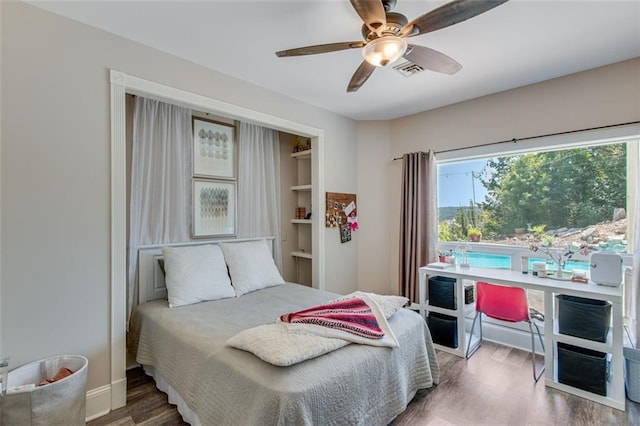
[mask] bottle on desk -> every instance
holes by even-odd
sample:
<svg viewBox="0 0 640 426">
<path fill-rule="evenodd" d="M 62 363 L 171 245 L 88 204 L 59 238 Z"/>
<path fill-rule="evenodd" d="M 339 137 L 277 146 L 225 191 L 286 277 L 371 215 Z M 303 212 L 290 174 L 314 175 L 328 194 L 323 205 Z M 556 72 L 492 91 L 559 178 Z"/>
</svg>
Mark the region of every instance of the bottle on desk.
<svg viewBox="0 0 640 426">
<path fill-rule="evenodd" d="M 527 256 L 521 256 L 521 269 L 523 274 L 528 274 L 528 269 L 529 257 Z"/>
</svg>

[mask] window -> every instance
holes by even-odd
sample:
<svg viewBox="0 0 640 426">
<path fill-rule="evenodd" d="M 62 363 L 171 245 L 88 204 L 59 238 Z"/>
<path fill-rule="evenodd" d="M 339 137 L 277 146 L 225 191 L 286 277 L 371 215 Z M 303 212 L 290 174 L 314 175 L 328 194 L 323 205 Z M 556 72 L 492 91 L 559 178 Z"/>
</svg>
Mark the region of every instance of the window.
<svg viewBox="0 0 640 426">
<path fill-rule="evenodd" d="M 461 242 L 493 244 L 509 246 L 527 246 L 552 247 L 576 253 L 590 251 L 628 253 L 626 212 L 627 194 L 627 142 L 516 154 L 465 161 L 438 164 L 438 192 L 439 242 Z"/>
</svg>

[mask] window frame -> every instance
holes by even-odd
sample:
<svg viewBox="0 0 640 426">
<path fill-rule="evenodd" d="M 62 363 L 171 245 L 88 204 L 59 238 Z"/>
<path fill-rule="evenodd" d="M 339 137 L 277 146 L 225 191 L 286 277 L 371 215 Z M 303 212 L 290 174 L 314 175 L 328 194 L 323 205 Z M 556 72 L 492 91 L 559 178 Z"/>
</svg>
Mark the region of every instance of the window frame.
<svg viewBox="0 0 640 426">
<path fill-rule="evenodd" d="M 557 135 L 532 138 L 520 141 L 514 139 L 513 144 L 507 142 L 496 144 L 483 145 L 444 152 L 436 154 L 436 165 L 504 156 L 524 154 L 534 152 L 546 152 L 567 149 L 627 142 L 629 147 L 636 141 L 636 145 L 633 149 L 640 149 L 638 145 L 640 140 L 640 125 L 632 124 Z M 511 256 L 511 270 L 520 270 L 520 256 L 533 256 L 528 246 L 520 246 L 467 242 L 444 242 L 438 241 L 436 246 L 438 250 L 444 251 L 453 250 L 459 245 L 464 244 L 468 247 L 468 252 L 507 255 Z M 624 266 L 633 266 L 633 257 L 631 253 L 618 253 L 622 256 Z M 633 197 L 637 196 L 627 186 L 627 212 L 629 217 L 629 204 L 633 205 Z M 572 260 L 589 262 L 590 257 L 577 253 L 572 256 Z M 627 182 L 630 176 L 640 172 L 637 168 L 631 172 L 627 171 Z M 627 226 L 628 232 L 633 231 L 633 226 L 631 219 Z M 627 167 L 633 167 L 628 162 Z M 633 247 L 629 246 L 629 252 Z"/>
</svg>

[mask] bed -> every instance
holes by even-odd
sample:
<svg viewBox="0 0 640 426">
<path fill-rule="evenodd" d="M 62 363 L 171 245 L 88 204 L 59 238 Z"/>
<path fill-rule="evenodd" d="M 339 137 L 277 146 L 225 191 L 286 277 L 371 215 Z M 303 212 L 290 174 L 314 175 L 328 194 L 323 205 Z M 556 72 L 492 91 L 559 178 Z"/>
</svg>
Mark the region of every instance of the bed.
<svg viewBox="0 0 640 426">
<path fill-rule="evenodd" d="M 158 246 L 139 250 L 140 289 L 141 303 L 132 315 L 128 344 L 136 359 L 155 380 L 158 387 L 169 395 L 169 401 L 177 406 L 185 420 L 194 425 L 294 425 L 323 424 L 386 425 L 403 411 L 419 389 L 431 387 L 439 381 L 438 364 L 430 335 L 423 319 L 415 312 L 402 308 L 389 318 L 388 323 L 399 343 L 398 348 L 376 347 L 352 343 L 318 357 L 285 367 L 273 365 L 260 359 L 252 353 L 229 346 L 225 342 L 242 331 L 273 322 L 283 313 L 297 311 L 335 299 L 340 296 L 291 283 L 276 285 L 249 292 L 238 297 L 230 297 L 170 308 L 165 297 L 162 272 L 158 262 L 163 256 Z"/>
</svg>

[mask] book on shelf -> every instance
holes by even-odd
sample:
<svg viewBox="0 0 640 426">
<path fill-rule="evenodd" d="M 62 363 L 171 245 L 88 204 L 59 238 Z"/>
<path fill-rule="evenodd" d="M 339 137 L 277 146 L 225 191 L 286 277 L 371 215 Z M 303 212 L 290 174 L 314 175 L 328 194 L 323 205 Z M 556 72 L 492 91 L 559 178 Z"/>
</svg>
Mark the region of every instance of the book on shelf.
<svg viewBox="0 0 640 426">
<path fill-rule="evenodd" d="M 436 269 L 447 269 L 452 267 L 453 266 L 451 263 L 443 262 L 434 262 L 430 263 L 426 266 L 428 267 Z"/>
<path fill-rule="evenodd" d="M 306 217 L 306 208 L 304 207 L 297 207 L 296 210 L 295 215 L 295 219 L 305 219 Z"/>
</svg>

